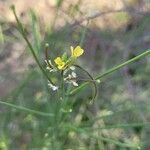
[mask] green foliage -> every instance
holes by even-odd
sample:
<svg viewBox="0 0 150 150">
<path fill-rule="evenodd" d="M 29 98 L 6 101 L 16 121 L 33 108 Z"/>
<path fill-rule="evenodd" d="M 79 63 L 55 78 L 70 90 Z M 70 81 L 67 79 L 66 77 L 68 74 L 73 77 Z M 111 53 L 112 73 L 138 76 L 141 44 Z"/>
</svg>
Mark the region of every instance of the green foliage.
<svg viewBox="0 0 150 150">
<path fill-rule="evenodd" d="M 150 116 L 148 115 L 150 106 L 147 100 L 149 95 L 148 89 L 149 75 L 149 67 L 146 60 L 150 54 L 150 50 L 146 48 L 144 51 L 138 49 L 134 56 L 125 60 L 119 57 L 125 48 L 115 51 L 116 55 L 111 59 L 110 57 L 103 69 L 105 73 L 99 73 L 100 71 L 92 73 L 86 72 L 87 66 L 81 67 L 77 65 L 75 66 L 78 71 L 78 73 L 81 77 L 87 75 L 89 80 L 81 81 L 79 87 L 72 89 L 71 85 L 66 86 L 62 85 L 62 89 L 58 91 L 51 91 L 47 85 L 47 79 L 53 84 L 53 81 L 63 82 L 61 76 L 52 75 L 47 72 L 43 64 L 44 60 L 41 59 L 44 52 L 41 50 L 43 45 L 48 41 L 49 44 L 54 50 L 50 50 L 50 56 L 56 56 L 59 52 L 55 52 L 56 49 L 66 49 L 68 43 L 69 44 L 71 39 L 65 39 L 64 36 L 68 37 L 66 30 L 64 31 L 58 31 L 52 30 L 49 34 L 48 32 L 43 42 L 41 36 L 37 18 L 33 11 L 31 14 L 33 37 L 33 45 L 29 40 L 23 26 L 15 13 L 15 8 L 12 7 L 17 23 L 19 31 L 25 40 L 37 65 L 37 67 L 30 69 L 22 79 L 18 87 L 11 92 L 8 96 L 0 99 L 0 106 L 2 110 L 0 128 L 0 149 L 4 150 L 11 149 L 26 149 L 47 150 L 51 149 L 56 150 L 80 150 L 117 149 L 122 150 L 129 149 L 134 150 L 143 149 L 147 146 L 144 142 L 144 137 L 149 130 L 150 124 L 149 120 Z M 132 97 L 128 94 L 125 83 L 120 70 L 130 65 L 131 82 L 141 84 L 138 95 L 137 97 L 134 93 Z M 80 39 L 78 37 L 77 39 L 81 45 L 85 46 L 85 39 L 88 34 L 88 29 L 87 26 L 79 31 Z M 132 38 L 134 33 L 130 33 L 124 37 L 123 41 Z M 99 33 L 100 34 L 109 37 L 110 42 L 114 37 L 109 35 L 111 33 Z M 143 23 L 138 34 L 135 30 L 135 35 L 140 35 L 146 23 Z M 62 56 L 64 61 L 67 59 L 67 52 Z M 59 0 L 58 3 L 58 7 L 60 7 L 63 1 Z M 90 84 L 93 88 L 96 94 L 93 95 Z M 102 60 L 96 62 L 100 63 L 106 59 L 102 57 Z M 114 62 L 120 65 L 111 65 Z M 95 73 L 99 74 L 94 77 L 92 77 Z M 137 60 L 143 61 L 141 63 L 137 62 Z M 101 82 L 96 83 L 99 78 Z M 94 101 L 91 102 L 94 96 Z M 107 70 L 106 68 L 112 68 Z"/>
</svg>

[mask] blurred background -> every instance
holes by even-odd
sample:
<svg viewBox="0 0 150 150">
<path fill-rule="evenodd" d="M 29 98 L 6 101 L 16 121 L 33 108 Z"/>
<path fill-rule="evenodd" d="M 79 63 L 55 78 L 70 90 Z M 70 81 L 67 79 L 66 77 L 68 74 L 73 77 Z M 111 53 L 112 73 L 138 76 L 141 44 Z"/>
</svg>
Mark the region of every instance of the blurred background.
<svg viewBox="0 0 150 150">
<path fill-rule="evenodd" d="M 59 101 L 56 93 L 50 90 L 47 85 L 47 81 L 40 71 L 25 42 L 17 29 L 16 22 L 10 7 L 13 3 L 15 5 L 17 14 L 19 18 L 24 25 L 28 38 L 31 42 L 40 61 L 44 66 L 44 44 L 47 42 L 50 46 L 49 55 L 53 58 L 66 52 L 70 54 L 70 46 L 81 45 L 86 52 L 77 62 L 94 76 L 101 74 L 110 68 L 136 56 L 150 48 L 150 0 L 82 0 L 0 0 L 0 100 L 17 105 L 44 112 L 59 113 L 60 109 L 58 109 Z M 150 119 L 150 100 L 149 102 L 150 93 L 149 78 L 150 74 L 149 57 L 145 57 L 139 61 L 121 69 L 103 80 L 98 86 L 98 95 L 93 105 L 87 105 L 92 93 L 91 87 L 82 90 L 77 94 L 68 98 L 66 109 L 72 110 L 72 112 L 67 112 L 63 114 L 61 119 L 57 117 L 44 117 L 20 111 L 0 104 L 0 150 L 26 150 L 30 149 L 37 150 L 64 150 L 114 150 L 139 149 L 138 145 L 143 150 L 150 150 L 150 126 L 146 126 Z"/>
</svg>

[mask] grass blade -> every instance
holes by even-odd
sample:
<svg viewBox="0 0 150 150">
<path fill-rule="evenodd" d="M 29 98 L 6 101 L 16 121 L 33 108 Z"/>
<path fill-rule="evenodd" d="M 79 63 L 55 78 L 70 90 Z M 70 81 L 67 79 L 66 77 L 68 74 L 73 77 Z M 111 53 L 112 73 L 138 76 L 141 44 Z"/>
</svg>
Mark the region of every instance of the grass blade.
<svg viewBox="0 0 150 150">
<path fill-rule="evenodd" d="M 0 104 L 13 108 L 17 110 L 26 112 L 34 114 L 43 116 L 48 117 L 53 117 L 54 115 L 55 114 L 42 112 L 27 108 L 22 106 L 18 106 L 13 104 L 2 101 L 0 101 Z"/>
</svg>

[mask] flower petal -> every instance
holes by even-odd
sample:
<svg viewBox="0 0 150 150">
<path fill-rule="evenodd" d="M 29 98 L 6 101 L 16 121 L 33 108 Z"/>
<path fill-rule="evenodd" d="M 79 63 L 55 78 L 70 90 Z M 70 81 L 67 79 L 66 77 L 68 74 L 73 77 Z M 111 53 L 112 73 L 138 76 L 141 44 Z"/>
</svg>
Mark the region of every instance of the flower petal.
<svg viewBox="0 0 150 150">
<path fill-rule="evenodd" d="M 73 51 L 73 55 L 74 57 L 78 57 L 82 55 L 84 52 L 84 50 L 79 46 L 77 46 Z"/>
<path fill-rule="evenodd" d="M 70 50 L 71 48 L 71 56 L 73 56 L 73 53 L 74 49 L 71 45 Z"/>
<path fill-rule="evenodd" d="M 72 81 L 72 83 L 74 86 L 78 86 L 78 83 L 74 81 Z"/>
<path fill-rule="evenodd" d="M 64 62 L 60 62 L 62 63 L 58 65 L 58 69 L 62 70 L 63 68 L 64 70 L 65 63 Z"/>
<path fill-rule="evenodd" d="M 58 56 L 55 60 L 54 58 L 54 62 L 59 65 L 62 61 L 63 60 L 59 57 Z"/>
</svg>

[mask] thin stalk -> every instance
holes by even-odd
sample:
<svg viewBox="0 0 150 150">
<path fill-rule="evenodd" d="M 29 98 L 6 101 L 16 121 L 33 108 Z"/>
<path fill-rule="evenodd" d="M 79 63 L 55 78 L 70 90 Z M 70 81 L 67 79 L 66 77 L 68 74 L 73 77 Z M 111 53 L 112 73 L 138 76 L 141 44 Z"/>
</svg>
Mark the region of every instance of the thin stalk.
<svg viewBox="0 0 150 150">
<path fill-rule="evenodd" d="M 92 101 L 96 98 L 97 94 L 97 87 L 95 81 L 94 83 L 94 79 L 90 74 L 90 73 L 80 66 L 76 65 L 73 65 L 76 67 L 80 69 L 86 73 L 93 82 L 92 83 L 94 87 L 94 93 L 92 99 Z"/>
<path fill-rule="evenodd" d="M 91 127 L 84 128 L 84 130 L 89 130 L 87 131 L 92 130 L 93 132 L 97 130 L 110 129 L 122 128 L 126 129 L 124 128 L 130 128 L 134 127 L 132 128 L 137 127 L 150 127 L 150 122 L 145 122 L 147 123 L 137 123 L 125 124 L 121 124 L 109 126 L 100 127 L 91 129 Z"/>
<path fill-rule="evenodd" d="M 64 100 L 65 91 L 64 82 L 64 71 L 62 69 L 61 76 L 61 82 L 62 94 L 62 100 Z"/>
<path fill-rule="evenodd" d="M 95 138 L 99 140 L 101 140 L 107 142 L 111 144 L 114 144 L 122 148 L 129 148 L 133 149 L 140 150 L 140 146 L 139 145 L 135 145 L 128 143 L 123 143 L 119 141 L 105 137 L 100 136 L 96 136 L 98 137 L 90 135 L 90 137 Z"/>
<path fill-rule="evenodd" d="M 69 125 L 62 126 L 62 128 L 67 128 L 65 129 L 72 130 L 78 132 L 86 132 L 86 133 L 91 131 L 92 132 L 100 130 L 104 130 L 108 129 L 106 130 L 113 129 L 120 129 L 118 128 L 122 129 L 120 128 L 125 129 L 137 127 L 145 127 L 149 128 L 150 126 L 150 122 L 146 122 L 144 123 L 138 123 L 124 124 L 120 124 L 108 126 L 93 128 L 90 127 L 92 126 L 87 127 L 75 126 L 74 124 L 74 126 L 71 124 L 67 124 Z"/>
<path fill-rule="evenodd" d="M 36 53 L 38 57 L 40 55 L 40 51 L 41 45 L 40 41 L 41 41 L 40 27 L 39 26 L 37 17 L 34 11 L 30 10 L 31 22 L 32 31 L 34 40 L 33 39 L 34 43 L 34 47 L 35 47 L 37 53 Z"/>
<path fill-rule="evenodd" d="M 47 66 L 48 64 L 49 68 L 53 68 L 54 67 L 50 64 L 49 59 L 48 52 L 49 44 L 47 42 L 45 45 L 45 58 L 47 62 Z"/>
<path fill-rule="evenodd" d="M 150 49 L 148 49 L 148 50 L 137 56 L 123 63 L 112 68 L 105 72 L 100 75 L 99 75 L 93 80 L 97 80 L 101 79 L 106 76 L 120 69 L 121 68 L 123 68 L 125 66 L 138 60 L 145 57 L 146 55 L 147 57 L 150 53 Z M 70 91 L 69 95 L 75 94 L 75 93 L 79 91 L 90 83 L 91 82 L 86 82 L 82 84 L 78 87 L 71 91 Z"/>
<path fill-rule="evenodd" d="M 84 42 L 87 31 L 87 27 L 89 23 L 89 20 L 87 20 L 87 23 L 82 32 L 81 39 L 79 44 L 82 48 Z"/>
<path fill-rule="evenodd" d="M 13 108 L 17 110 L 18 110 L 30 113 L 43 116 L 48 117 L 52 117 L 55 115 L 51 113 L 46 113 L 42 112 L 27 108 L 22 106 L 18 106 L 13 104 L 1 101 L 0 100 L 0 104 Z"/>
<path fill-rule="evenodd" d="M 31 44 L 28 39 L 25 32 L 24 28 L 22 24 L 19 20 L 16 14 L 15 8 L 13 5 L 11 8 L 15 17 L 15 19 L 16 19 L 19 31 L 26 42 L 34 58 L 40 69 L 45 76 L 48 80 L 50 83 L 54 85 L 54 84 L 46 72 L 43 68 L 38 59 Z"/>
<path fill-rule="evenodd" d="M 123 63 L 110 69 L 104 73 L 100 75 L 95 78 L 96 80 L 100 79 L 105 76 L 110 74 L 115 71 L 131 63 L 136 61 L 137 60 L 142 58 L 150 54 L 150 49 L 141 54 Z"/>
</svg>

